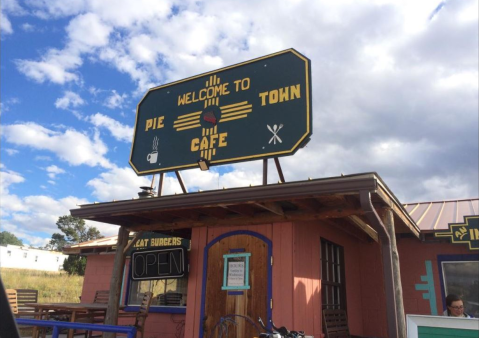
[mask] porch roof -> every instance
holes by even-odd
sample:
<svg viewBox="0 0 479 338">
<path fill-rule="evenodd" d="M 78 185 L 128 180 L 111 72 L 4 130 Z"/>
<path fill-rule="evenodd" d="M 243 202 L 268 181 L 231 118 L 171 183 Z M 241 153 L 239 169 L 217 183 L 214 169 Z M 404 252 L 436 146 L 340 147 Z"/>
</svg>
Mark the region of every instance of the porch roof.
<svg viewBox="0 0 479 338">
<path fill-rule="evenodd" d="M 398 200 L 375 172 L 270 185 L 208 191 L 148 198 L 81 205 L 79 209 L 71 209 L 71 215 L 85 219 L 124 226 L 130 231 L 155 231 L 188 238 L 191 234 L 191 228 L 202 226 L 225 226 L 274 223 L 272 222 L 322 220 L 335 225 L 359 237 L 369 236 L 377 241 L 377 233 L 368 225 L 368 221 L 360 207 L 359 192 L 365 190 L 370 192 L 372 201 L 376 209 L 389 207 L 394 211 L 395 228 L 397 233 L 411 233 L 419 238 L 419 228 Z"/>
</svg>

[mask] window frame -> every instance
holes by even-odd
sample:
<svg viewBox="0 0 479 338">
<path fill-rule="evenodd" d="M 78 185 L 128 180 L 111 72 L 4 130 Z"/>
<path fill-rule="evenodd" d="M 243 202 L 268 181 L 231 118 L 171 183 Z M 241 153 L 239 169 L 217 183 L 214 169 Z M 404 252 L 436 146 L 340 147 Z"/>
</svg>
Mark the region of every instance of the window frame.
<svg viewBox="0 0 479 338">
<path fill-rule="evenodd" d="M 440 281 L 441 293 L 442 304 L 443 306 L 442 310 L 445 311 L 446 307 L 446 301 L 444 273 L 442 265 L 443 262 L 462 262 L 479 261 L 479 254 L 458 254 L 454 255 L 437 255 L 438 269 L 439 277 Z"/>
<path fill-rule="evenodd" d="M 339 309 L 347 311 L 346 283 L 345 272 L 345 258 L 344 247 L 333 242 L 321 236 L 320 241 L 320 267 L 321 289 L 321 310 L 330 309 Z M 333 267 L 335 263 L 339 269 L 338 274 L 339 282 L 330 281 L 323 278 L 323 266 L 324 262 L 328 262 L 323 257 L 323 244 L 332 245 L 338 252 L 338 258 L 339 262 L 333 262 Z M 339 287 L 339 304 L 330 304 L 326 303 L 327 299 L 325 300 L 323 296 L 323 287 Z"/>
<path fill-rule="evenodd" d="M 137 305 L 128 305 L 129 296 L 133 281 L 132 277 L 131 260 L 131 256 L 125 263 L 124 271 L 128 270 L 128 274 L 125 274 L 122 283 L 122 291 L 124 286 L 126 276 L 126 289 L 125 293 L 122 292 L 123 299 L 121 302 L 125 307 L 123 310 L 126 312 L 138 312 L 141 306 Z M 151 305 L 149 309 L 149 313 L 159 313 L 182 314 L 186 314 L 187 306 L 169 306 Z M 187 253 L 186 261 L 187 271 L 189 270 L 189 251 L 186 251 Z M 189 279 L 189 275 L 187 275 L 183 278 Z M 142 281 L 136 281 L 139 282 L 144 282 Z M 187 287 L 188 290 L 188 284 Z"/>
</svg>

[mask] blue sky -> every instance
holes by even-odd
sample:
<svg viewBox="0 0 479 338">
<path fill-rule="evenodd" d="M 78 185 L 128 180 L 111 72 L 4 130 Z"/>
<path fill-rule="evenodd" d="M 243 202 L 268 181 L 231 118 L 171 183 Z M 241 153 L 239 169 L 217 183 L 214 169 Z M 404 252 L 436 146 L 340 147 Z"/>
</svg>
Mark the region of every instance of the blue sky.
<svg viewBox="0 0 479 338">
<path fill-rule="evenodd" d="M 281 160 L 286 180 L 291 181 L 376 171 L 403 203 L 478 197 L 478 4 L 476 0 L 444 1 L 383 0 L 369 1 L 340 0 L 336 1 L 270 0 L 241 1 L 219 0 L 198 1 L 114 0 L 3 0 L 1 10 L 1 189 L 1 230 L 11 231 L 28 244 L 43 247 L 57 230 L 55 221 L 78 204 L 137 197 L 138 187 L 150 184 L 151 176 L 137 177 L 128 164 L 137 104 L 149 88 L 293 47 L 312 61 L 314 131 L 310 144 L 293 156 Z M 215 167 L 207 173 L 196 169 L 184 171 L 183 176 L 190 191 L 261 184 L 261 161 Z M 173 176 L 167 175 L 165 194 L 182 191 Z M 105 235 L 117 234 L 117 226 L 91 222 Z M 270 183 L 277 181 L 277 174 L 270 165 Z"/>
</svg>

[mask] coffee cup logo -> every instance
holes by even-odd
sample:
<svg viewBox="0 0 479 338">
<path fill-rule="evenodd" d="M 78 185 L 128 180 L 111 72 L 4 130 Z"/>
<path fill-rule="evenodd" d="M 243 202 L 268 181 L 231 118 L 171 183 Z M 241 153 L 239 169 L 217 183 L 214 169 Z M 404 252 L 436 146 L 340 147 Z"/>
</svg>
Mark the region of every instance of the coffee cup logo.
<svg viewBox="0 0 479 338">
<path fill-rule="evenodd" d="M 148 154 L 147 157 L 147 161 L 149 161 L 151 163 L 156 163 L 158 158 L 158 153 L 157 151 L 153 151 L 153 152 Z"/>
<path fill-rule="evenodd" d="M 152 150 L 153 150 L 152 152 L 147 155 L 147 161 L 152 164 L 157 162 L 158 158 L 158 141 L 159 141 L 158 137 L 155 136 L 153 140 Z"/>
</svg>

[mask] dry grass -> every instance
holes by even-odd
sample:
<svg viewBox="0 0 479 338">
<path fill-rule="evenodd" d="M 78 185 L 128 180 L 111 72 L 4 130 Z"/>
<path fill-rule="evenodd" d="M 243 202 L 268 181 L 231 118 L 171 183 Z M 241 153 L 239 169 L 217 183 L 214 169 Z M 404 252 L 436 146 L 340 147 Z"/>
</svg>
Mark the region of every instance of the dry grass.
<svg viewBox="0 0 479 338">
<path fill-rule="evenodd" d="M 71 276 L 63 272 L 51 272 L 32 270 L 1 268 L 0 272 L 5 288 L 20 289 L 36 289 L 39 291 L 38 298 L 38 302 L 80 302 L 79 296 L 81 295 L 84 276 Z"/>
</svg>

